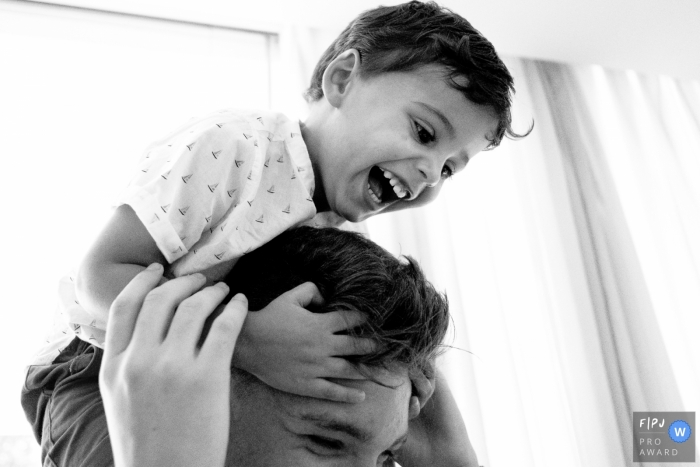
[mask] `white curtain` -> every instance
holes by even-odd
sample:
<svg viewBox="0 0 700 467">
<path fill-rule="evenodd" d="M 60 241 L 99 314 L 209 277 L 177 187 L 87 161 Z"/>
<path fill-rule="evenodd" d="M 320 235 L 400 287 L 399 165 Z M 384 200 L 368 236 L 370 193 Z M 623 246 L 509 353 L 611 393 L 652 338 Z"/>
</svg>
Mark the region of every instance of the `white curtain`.
<svg viewBox="0 0 700 467">
<path fill-rule="evenodd" d="M 700 401 L 700 83 L 585 66 L 577 66 L 522 60 L 507 60 L 516 80 L 515 123 L 523 130 L 534 117 L 536 130 L 527 138 L 478 155 L 466 171 L 447 183 L 439 199 L 429 207 L 374 218 L 367 222 L 371 237 L 392 251 L 417 256 L 431 279 L 449 295 L 454 323 L 453 347 L 442 360 L 481 463 L 490 466 L 620 466 L 632 464 L 632 411 L 698 411 Z"/>
</svg>

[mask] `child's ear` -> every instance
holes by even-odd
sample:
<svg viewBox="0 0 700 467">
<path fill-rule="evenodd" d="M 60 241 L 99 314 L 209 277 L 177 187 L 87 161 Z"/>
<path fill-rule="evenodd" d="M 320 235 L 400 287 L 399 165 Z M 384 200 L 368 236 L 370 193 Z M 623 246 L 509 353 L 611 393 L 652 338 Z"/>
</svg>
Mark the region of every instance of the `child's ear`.
<svg viewBox="0 0 700 467">
<path fill-rule="evenodd" d="M 360 55 L 358 50 L 354 49 L 350 49 L 345 51 L 335 58 L 327 67 L 322 78 L 322 88 L 325 97 L 333 107 L 339 107 L 344 99 L 353 80 L 357 79 L 359 74 L 360 60 Z"/>
</svg>

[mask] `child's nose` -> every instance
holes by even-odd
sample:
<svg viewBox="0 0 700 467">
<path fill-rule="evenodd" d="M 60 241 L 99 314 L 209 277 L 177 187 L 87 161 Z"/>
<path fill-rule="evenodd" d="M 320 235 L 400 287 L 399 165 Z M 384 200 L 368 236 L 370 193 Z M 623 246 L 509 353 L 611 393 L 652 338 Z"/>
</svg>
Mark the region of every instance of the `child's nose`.
<svg viewBox="0 0 700 467">
<path fill-rule="evenodd" d="M 417 167 L 422 179 L 421 181 L 429 187 L 434 187 L 440 182 L 442 174 L 443 165 L 442 161 L 439 161 L 434 157 L 422 157 Z"/>
</svg>

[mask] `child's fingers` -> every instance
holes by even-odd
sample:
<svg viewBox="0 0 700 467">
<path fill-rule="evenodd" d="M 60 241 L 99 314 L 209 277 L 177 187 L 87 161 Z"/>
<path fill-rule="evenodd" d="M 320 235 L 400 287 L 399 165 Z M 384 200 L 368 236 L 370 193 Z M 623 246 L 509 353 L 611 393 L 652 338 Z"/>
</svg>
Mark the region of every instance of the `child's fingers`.
<svg viewBox="0 0 700 467">
<path fill-rule="evenodd" d="M 313 384 L 308 395 L 309 397 L 313 397 L 323 399 L 339 402 L 350 403 L 357 403 L 362 402 L 365 398 L 365 393 L 361 390 L 340 385 L 324 379 L 317 379 Z"/>
<path fill-rule="evenodd" d="M 360 338 L 347 335 L 335 335 L 333 338 L 333 346 L 332 351 L 334 356 L 363 355 L 377 351 L 379 347 L 378 342 L 370 338 Z"/>
<path fill-rule="evenodd" d="M 339 310 L 337 311 L 329 312 L 324 315 L 329 331 L 334 333 L 354 328 L 362 324 L 366 321 L 366 315 L 360 312 L 351 310 Z"/>
<path fill-rule="evenodd" d="M 225 298 L 228 293 L 229 289 L 227 285 L 223 283 L 218 283 L 215 285 L 204 289 L 187 298 L 178 306 L 167 334 L 166 341 L 171 341 L 179 348 L 191 354 L 196 350 L 196 345 L 199 340 L 207 318 Z"/>
<path fill-rule="evenodd" d="M 322 376 L 330 378 L 364 380 L 368 378 L 358 370 L 357 366 L 342 358 L 331 358 L 326 364 L 325 369 L 327 373 Z"/>
<path fill-rule="evenodd" d="M 175 310 L 180 303 L 204 285 L 205 277 L 201 274 L 194 274 L 189 276 L 183 276 L 169 281 L 155 289 L 146 296 L 137 319 L 137 323 L 133 338 L 134 342 L 143 347 L 158 345 L 163 341 Z"/>
<path fill-rule="evenodd" d="M 145 298 L 158 284 L 162 276 L 163 268 L 159 263 L 154 263 L 132 279 L 115 299 L 110 308 L 108 318 L 105 342 L 105 359 L 111 358 L 123 352 L 131 340 L 137 320 Z"/>
<path fill-rule="evenodd" d="M 294 288 L 287 292 L 296 302 L 300 307 L 306 308 L 310 305 L 317 306 L 323 306 L 324 300 L 317 287 L 313 282 L 306 282 Z"/>
<path fill-rule="evenodd" d="M 248 303 L 247 299 L 244 295 L 239 293 L 232 298 L 225 307 L 223 311 L 213 322 L 200 351 L 200 356 L 207 359 L 218 359 L 226 369 L 230 368 L 235 345 L 248 312 Z M 223 367 L 218 370 L 223 371 Z"/>
</svg>

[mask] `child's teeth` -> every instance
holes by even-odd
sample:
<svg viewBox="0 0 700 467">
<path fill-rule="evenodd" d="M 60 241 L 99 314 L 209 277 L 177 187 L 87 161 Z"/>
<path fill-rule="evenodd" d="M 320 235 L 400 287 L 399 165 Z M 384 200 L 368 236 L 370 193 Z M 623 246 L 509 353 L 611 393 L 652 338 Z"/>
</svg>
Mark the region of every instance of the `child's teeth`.
<svg viewBox="0 0 700 467">
<path fill-rule="evenodd" d="M 371 188 L 370 184 L 368 182 L 368 191 L 370 195 L 371 198 L 377 203 L 381 203 L 381 202 L 377 196 L 375 194 Z"/>
<path fill-rule="evenodd" d="M 382 169 L 382 173 L 384 174 L 384 178 L 389 178 L 389 183 L 394 189 L 394 193 L 400 198 L 405 198 L 408 191 L 404 185 L 395 175 L 387 170 Z"/>
<path fill-rule="evenodd" d="M 407 190 L 403 184 L 400 181 L 394 174 L 387 170 L 382 169 L 384 177 L 388 179 L 390 184 L 393 188 L 394 191 L 399 198 L 403 198 L 407 195 Z"/>
</svg>

